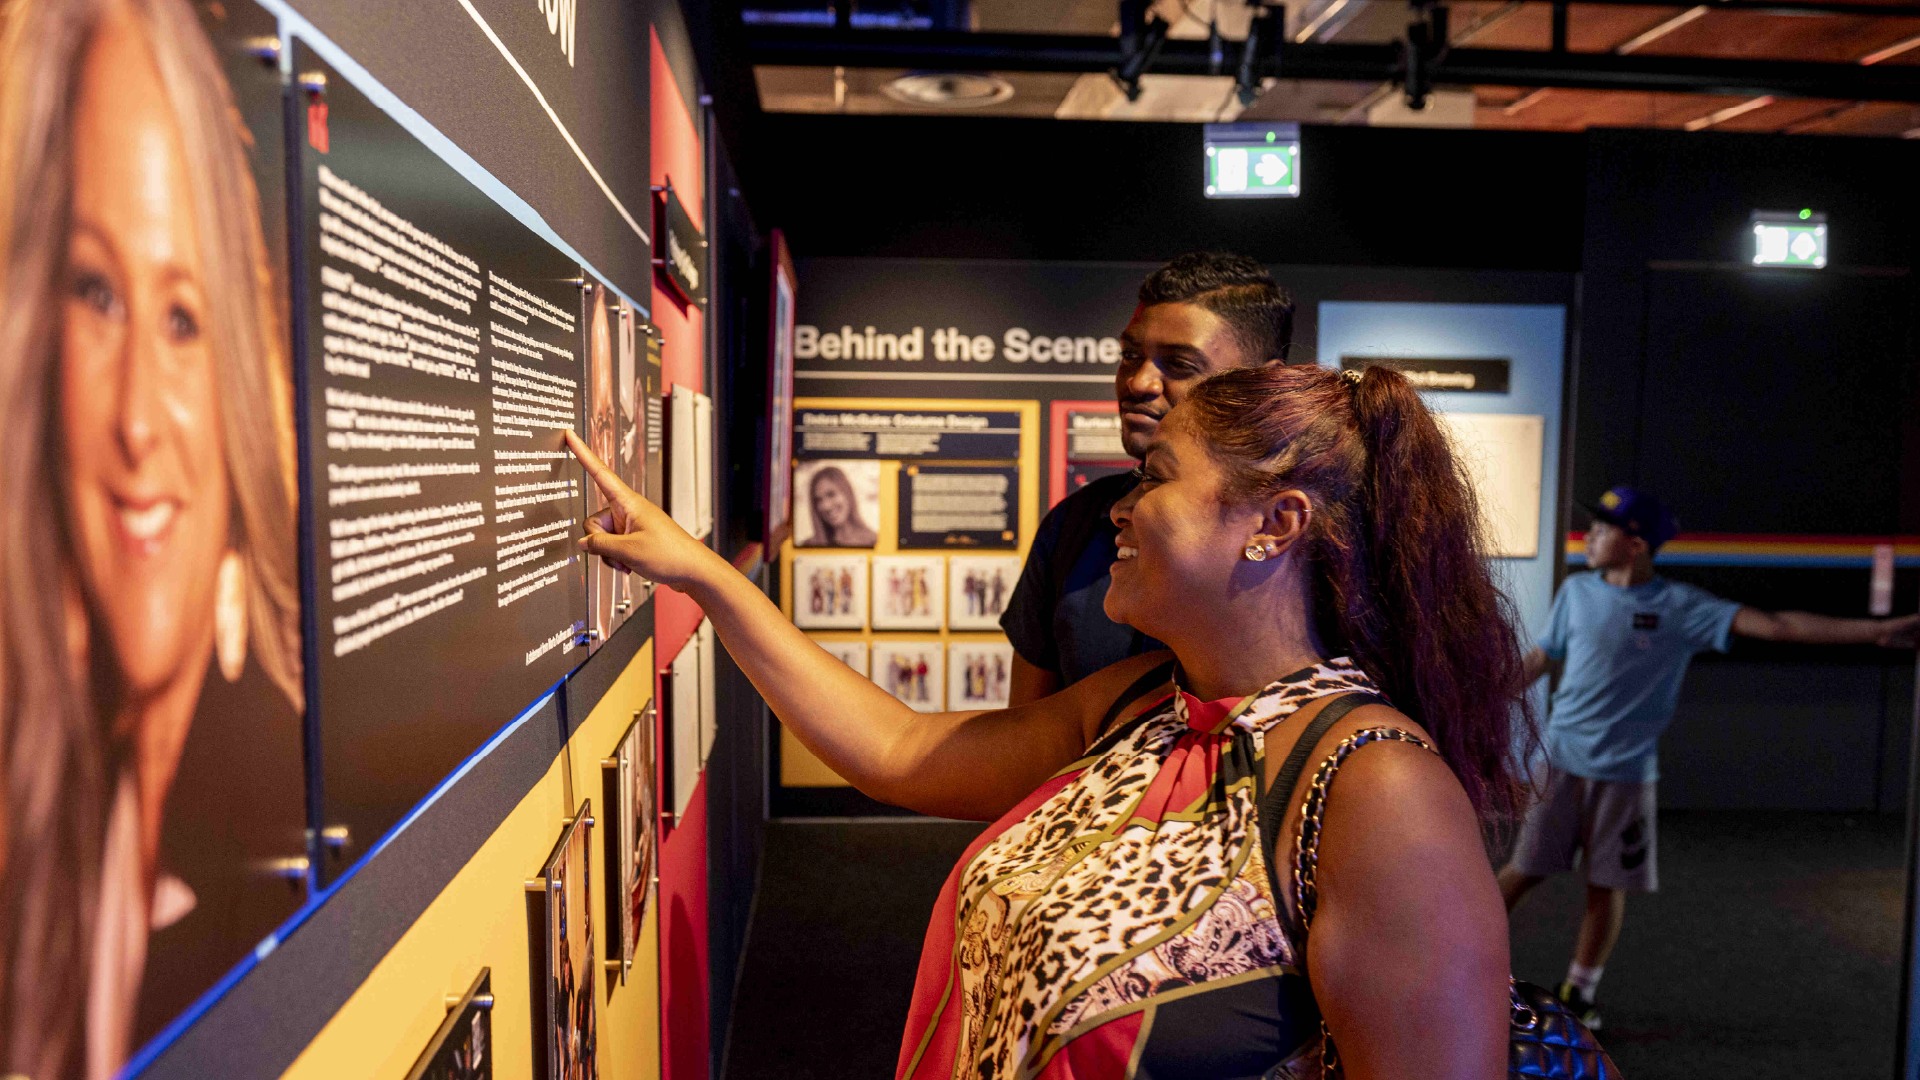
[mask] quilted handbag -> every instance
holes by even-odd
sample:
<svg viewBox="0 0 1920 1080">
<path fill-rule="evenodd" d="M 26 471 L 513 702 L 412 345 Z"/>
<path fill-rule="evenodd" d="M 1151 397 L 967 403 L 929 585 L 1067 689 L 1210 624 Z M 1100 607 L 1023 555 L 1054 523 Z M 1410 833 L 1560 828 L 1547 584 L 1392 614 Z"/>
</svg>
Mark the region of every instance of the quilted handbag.
<svg viewBox="0 0 1920 1080">
<path fill-rule="evenodd" d="M 1554 1080 L 1622 1080 L 1622 1075 L 1588 1028 L 1552 993 L 1536 985 L 1510 979 L 1511 1013 L 1509 1077 Z M 1320 765 L 1306 792 L 1300 833 L 1296 836 L 1292 876 L 1296 920 L 1303 939 L 1312 919 L 1317 901 L 1316 874 L 1319 842 L 1328 789 L 1339 768 L 1353 751 L 1371 742 L 1389 740 L 1409 743 L 1433 751 L 1427 741 L 1399 729 L 1376 727 L 1361 731 L 1342 741 Z M 1304 759 L 1332 723 L 1356 706 L 1385 700 L 1366 694 L 1349 694 L 1327 704 L 1303 734 L 1261 807 L 1263 835 L 1278 824 L 1277 811 L 1297 779 Z M 1334 1080 L 1342 1075 L 1333 1041 L 1323 1022 L 1321 1059 L 1323 1080 Z"/>
</svg>

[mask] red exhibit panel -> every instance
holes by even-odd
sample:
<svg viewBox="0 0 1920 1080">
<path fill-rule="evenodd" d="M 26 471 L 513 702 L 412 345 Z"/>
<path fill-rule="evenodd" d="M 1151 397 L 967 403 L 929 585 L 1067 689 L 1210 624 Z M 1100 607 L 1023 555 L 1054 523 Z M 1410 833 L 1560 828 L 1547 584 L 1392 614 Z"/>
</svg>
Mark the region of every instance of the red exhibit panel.
<svg viewBox="0 0 1920 1080">
<path fill-rule="evenodd" d="M 705 783 L 703 776 L 681 818 L 675 823 L 661 846 L 659 895 L 662 1067 L 663 1080 L 707 1080 L 709 1043 L 707 824 Z"/>
<path fill-rule="evenodd" d="M 670 185 L 695 222 L 704 222 L 704 193 L 703 156 L 698 126 L 675 78 L 655 30 L 651 42 L 651 92 L 652 184 Z M 656 273 L 652 295 L 652 314 L 663 340 L 664 392 L 677 385 L 704 392 L 704 313 L 697 305 L 689 304 L 661 284 Z M 656 591 L 656 650 L 666 660 L 677 654 L 698 625 L 702 614 L 691 600 L 671 589 L 661 588 Z"/>
<path fill-rule="evenodd" d="M 698 124 L 670 68 L 656 33 L 651 43 L 652 183 L 657 186 L 670 185 L 689 215 L 705 231 L 703 153 Z M 696 305 L 685 303 L 668 289 L 663 288 L 656 273 L 653 291 L 653 318 L 663 336 L 666 383 L 704 392 L 704 312 Z"/>
<path fill-rule="evenodd" d="M 1102 475 L 1131 468 L 1134 463 L 1122 453 L 1092 457 L 1075 449 L 1076 439 L 1073 423 L 1075 418 L 1085 416 L 1118 417 L 1118 405 L 1113 399 L 1096 400 L 1054 400 L 1049 402 L 1047 464 L 1049 482 L 1047 496 L 1049 509 L 1069 494 Z"/>
<path fill-rule="evenodd" d="M 661 1059 L 663 1080 L 707 1080 L 709 1060 L 707 822 L 703 777 L 660 848 L 660 892 Z M 703 154 L 699 128 L 654 30 L 650 40 L 651 182 L 656 186 L 670 186 L 687 213 L 705 232 Z M 704 392 L 705 312 L 664 285 L 661 273 L 654 273 L 651 314 L 662 338 L 663 394 L 678 386 Z M 655 591 L 656 665 L 666 670 L 696 632 L 703 614 L 690 598 L 664 586 Z M 656 237 L 656 248 L 664 248 L 664 237 Z"/>
</svg>

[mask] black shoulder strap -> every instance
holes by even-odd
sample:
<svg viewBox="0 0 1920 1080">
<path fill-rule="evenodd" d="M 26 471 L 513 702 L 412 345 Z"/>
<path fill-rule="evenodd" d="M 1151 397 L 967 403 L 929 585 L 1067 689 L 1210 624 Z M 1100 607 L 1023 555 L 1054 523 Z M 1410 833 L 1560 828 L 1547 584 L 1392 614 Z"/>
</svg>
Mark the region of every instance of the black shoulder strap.
<svg viewBox="0 0 1920 1080">
<path fill-rule="evenodd" d="M 1155 666 L 1137 679 L 1126 690 L 1121 693 L 1103 717 L 1095 735 L 1096 743 L 1108 734 L 1110 726 L 1125 708 L 1149 691 L 1167 682 L 1175 666 L 1175 661 L 1169 660 Z"/>
<path fill-rule="evenodd" d="M 1332 726 L 1354 709 L 1367 704 L 1386 704 L 1385 699 L 1375 694 L 1355 692 L 1338 696 L 1323 706 L 1299 737 L 1272 784 L 1265 790 L 1258 807 L 1259 835 L 1267 850 L 1262 853 L 1268 863 L 1269 883 L 1283 922 L 1291 937 L 1297 937 L 1298 928 L 1292 912 L 1293 905 L 1280 903 L 1284 894 L 1280 886 L 1279 833 L 1301 775 L 1311 753 Z"/>
</svg>

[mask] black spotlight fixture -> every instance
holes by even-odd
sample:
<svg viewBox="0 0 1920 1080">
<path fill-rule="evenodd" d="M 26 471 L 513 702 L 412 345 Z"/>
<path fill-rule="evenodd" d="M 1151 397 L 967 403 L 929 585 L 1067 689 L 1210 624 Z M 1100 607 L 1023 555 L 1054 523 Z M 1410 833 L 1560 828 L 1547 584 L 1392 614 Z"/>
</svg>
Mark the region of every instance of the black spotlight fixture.
<svg viewBox="0 0 1920 1080">
<path fill-rule="evenodd" d="M 1401 42 L 1403 83 L 1408 107 L 1416 111 L 1424 110 L 1432 93 L 1435 69 L 1444 58 L 1450 44 L 1449 13 L 1446 4 L 1437 0 L 1410 0 L 1415 20 L 1409 24 L 1406 38 Z"/>
<path fill-rule="evenodd" d="M 1120 0 L 1119 7 L 1121 62 L 1110 74 L 1130 102 L 1138 100 L 1141 94 L 1140 79 L 1153 63 L 1165 41 L 1170 27 L 1166 20 L 1151 11 L 1151 0 Z"/>
<path fill-rule="evenodd" d="M 1241 105 L 1248 106 L 1257 98 L 1267 56 L 1276 49 L 1283 31 L 1281 22 L 1283 11 L 1266 7 L 1256 1 L 1252 6 L 1259 8 L 1250 23 L 1235 76 L 1236 94 Z"/>
</svg>

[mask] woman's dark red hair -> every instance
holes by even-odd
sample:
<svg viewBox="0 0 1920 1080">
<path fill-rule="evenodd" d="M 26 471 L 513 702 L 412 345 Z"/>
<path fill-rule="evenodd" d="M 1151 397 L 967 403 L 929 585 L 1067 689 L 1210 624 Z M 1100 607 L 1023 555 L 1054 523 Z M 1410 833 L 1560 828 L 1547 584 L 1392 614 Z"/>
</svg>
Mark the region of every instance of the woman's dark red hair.
<svg viewBox="0 0 1920 1080">
<path fill-rule="evenodd" d="M 1525 790 L 1516 764 L 1536 735 L 1512 607 L 1495 585 L 1487 563 L 1478 507 L 1470 482 L 1443 429 L 1403 375 L 1382 367 L 1367 368 L 1358 378 L 1312 366 L 1272 365 L 1223 371 L 1188 392 L 1177 419 L 1199 435 L 1226 471 L 1228 499 L 1264 499 L 1293 488 L 1308 494 L 1313 508 L 1304 544 L 1313 579 L 1316 627 L 1325 646 L 1348 655 L 1379 684 L 1395 706 L 1428 729 L 1482 816 L 1508 820 L 1520 809 Z"/>
</svg>

